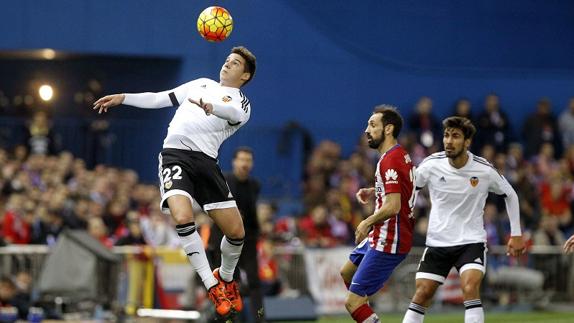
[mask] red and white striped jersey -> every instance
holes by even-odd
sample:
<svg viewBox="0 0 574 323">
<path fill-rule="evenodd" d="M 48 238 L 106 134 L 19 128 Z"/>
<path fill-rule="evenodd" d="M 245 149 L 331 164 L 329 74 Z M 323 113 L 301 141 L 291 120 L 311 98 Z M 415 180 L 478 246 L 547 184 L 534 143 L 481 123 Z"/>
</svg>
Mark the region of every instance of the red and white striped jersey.
<svg viewBox="0 0 574 323">
<path fill-rule="evenodd" d="M 401 197 L 401 207 L 398 214 L 388 219 L 382 223 L 374 225 L 369 235 L 369 239 L 370 247 L 383 252 L 395 254 L 406 254 L 411 250 L 414 226 L 413 210 L 415 195 L 415 191 L 414 187 L 415 183 L 414 176 L 415 170 L 409 155 L 401 146 L 397 144 L 380 157 L 378 162 L 375 177 L 375 213 L 381 208 L 384 202 L 384 198 L 385 194 L 394 193 L 400 193 Z"/>
</svg>

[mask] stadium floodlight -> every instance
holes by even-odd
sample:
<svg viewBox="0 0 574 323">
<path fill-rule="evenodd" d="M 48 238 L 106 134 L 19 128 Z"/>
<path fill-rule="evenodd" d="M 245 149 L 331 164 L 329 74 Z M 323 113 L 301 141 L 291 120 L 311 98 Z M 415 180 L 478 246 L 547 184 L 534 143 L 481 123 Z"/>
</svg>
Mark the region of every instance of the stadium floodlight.
<svg viewBox="0 0 574 323">
<path fill-rule="evenodd" d="M 53 97 L 54 92 L 52 86 L 51 86 L 47 84 L 44 84 L 39 87 L 38 91 L 40 98 L 44 101 L 50 101 Z"/>
<path fill-rule="evenodd" d="M 51 60 L 55 58 L 56 57 L 56 53 L 55 50 L 48 48 L 41 50 L 41 55 L 44 59 L 49 60 Z"/>
</svg>

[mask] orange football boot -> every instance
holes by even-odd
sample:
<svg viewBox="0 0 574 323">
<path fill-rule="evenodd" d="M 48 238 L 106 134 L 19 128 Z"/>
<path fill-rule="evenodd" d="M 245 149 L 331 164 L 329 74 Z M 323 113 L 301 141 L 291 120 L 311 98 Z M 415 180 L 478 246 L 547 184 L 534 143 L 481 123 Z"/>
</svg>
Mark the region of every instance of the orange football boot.
<svg viewBox="0 0 574 323">
<path fill-rule="evenodd" d="M 233 308 L 236 312 L 241 312 L 243 308 L 243 304 L 241 296 L 240 296 L 238 283 L 234 281 L 227 282 L 222 279 L 219 274 L 219 268 L 216 268 L 213 272 L 214 275 L 219 282 L 225 286 L 225 294 L 227 298 L 232 304 Z"/>
</svg>

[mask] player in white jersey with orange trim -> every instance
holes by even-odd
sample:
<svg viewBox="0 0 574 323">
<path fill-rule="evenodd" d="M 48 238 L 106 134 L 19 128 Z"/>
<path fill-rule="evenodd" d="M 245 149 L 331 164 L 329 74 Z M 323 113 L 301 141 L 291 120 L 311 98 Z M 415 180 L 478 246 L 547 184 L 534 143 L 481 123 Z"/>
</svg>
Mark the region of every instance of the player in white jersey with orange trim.
<svg viewBox="0 0 574 323">
<path fill-rule="evenodd" d="M 398 264 L 404 260 L 407 253 L 411 250 L 414 222 L 412 211 L 414 196 L 414 169 L 409 155 L 397 142 L 397 137 L 402 127 L 402 118 L 395 107 L 383 105 L 374 110 L 365 130 L 369 146 L 382 154 L 377 165 L 375 176 L 375 187 L 360 190 L 357 194 L 360 203 L 365 203 L 369 197 L 374 197 L 376 205 L 374 213 L 362 221 L 356 229 L 356 243 L 361 242 L 350 255 L 349 260 L 341 270 L 341 275 L 349 290 L 346 302 L 346 308 L 356 322 L 367 323 L 375 323 L 380 321 L 368 303 L 368 297 L 380 290 Z"/>
<path fill-rule="evenodd" d="M 427 246 L 421 258 L 416 276 L 416 290 L 402 323 L 423 323 L 426 308 L 430 305 L 436 289 L 445 281 L 446 277 L 453 266 L 459 271 L 465 306 L 465 323 L 484 323 L 484 313 L 480 297 L 480 287 L 486 268 L 486 232 L 484 228 L 483 214 L 487 196 L 491 192 L 504 196 L 511 227 L 511 236 L 507 245 L 507 254 L 513 256 L 519 256 L 524 252 L 524 246 L 520 225 L 518 197 L 509 183 L 490 163 L 468 151 L 472 138 L 476 131 L 470 120 L 462 117 L 449 117 L 443 121 L 443 142 L 445 150 L 427 157 L 416 170 L 416 184 L 417 190 L 425 186 L 429 188 L 431 204 L 426 242 Z"/>
<path fill-rule="evenodd" d="M 172 90 L 157 93 L 117 94 L 105 96 L 94 103 L 94 109 L 102 113 L 115 106 L 122 104 L 151 109 L 179 106 L 170 124 L 159 158 L 159 170 L 162 211 L 171 214 L 177 224 L 176 229 L 183 247 L 192 265 L 201 278 L 208 291 L 209 298 L 214 302 L 216 311 L 220 316 L 227 316 L 232 310 L 241 311 L 243 307 L 237 284 L 233 279 L 233 274 L 241 252 L 245 233 L 241 216 L 216 159 L 221 144 L 249 120 L 251 112 L 250 102 L 240 89 L 251 80 L 255 73 L 256 63 L 255 56 L 244 47 L 234 47 L 221 68 L 219 82 L 204 78 L 191 81 Z M 221 266 L 212 272 L 206 256 L 202 240 L 196 230 L 192 205 L 194 198 L 214 221 L 224 234 L 221 244 Z"/>
</svg>

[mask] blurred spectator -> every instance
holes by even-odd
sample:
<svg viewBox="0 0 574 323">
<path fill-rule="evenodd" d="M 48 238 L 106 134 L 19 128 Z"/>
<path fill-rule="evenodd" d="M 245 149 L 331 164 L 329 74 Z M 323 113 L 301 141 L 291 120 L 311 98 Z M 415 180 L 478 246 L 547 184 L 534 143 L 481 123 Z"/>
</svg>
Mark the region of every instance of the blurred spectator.
<svg viewBox="0 0 574 323">
<path fill-rule="evenodd" d="M 505 175 L 510 182 L 514 184 L 517 180 L 517 172 L 521 169 L 527 166 L 527 163 L 524 157 L 522 145 L 516 143 L 512 143 L 509 145 L 508 152 L 506 158 L 506 163 L 508 171 Z"/>
<path fill-rule="evenodd" d="M 126 234 L 122 236 L 116 241 L 115 245 L 119 246 L 132 245 L 145 245 L 147 244 L 142 234 L 142 231 L 139 220 L 137 218 L 137 213 L 135 216 L 128 220 L 127 226 L 127 230 Z"/>
<path fill-rule="evenodd" d="M 26 319 L 28 311 L 30 305 L 28 301 L 20 295 L 19 295 L 17 287 L 11 277 L 6 276 L 2 276 L 0 279 L 0 307 L 15 307 L 18 312 L 18 317 L 21 319 Z"/>
<path fill-rule="evenodd" d="M 519 199 L 519 203 L 521 218 L 526 229 L 534 230 L 538 223 L 540 216 L 540 202 L 538 194 L 538 189 L 534 183 L 534 167 L 530 164 L 528 164 L 517 170 L 515 180 L 513 184 L 517 192 Z"/>
<path fill-rule="evenodd" d="M 500 106 L 500 102 L 499 97 L 495 94 L 490 94 L 485 98 L 484 107 L 484 111 L 479 114 L 475 123 L 477 127 L 476 148 L 480 149 L 487 143 L 492 144 L 496 151 L 502 152 L 506 150 L 506 146 L 511 138 L 511 130 L 508 118 Z"/>
<path fill-rule="evenodd" d="M 485 230 L 487 234 L 487 246 L 495 246 L 502 245 L 506 244 L 506 233 L 503 225 L 500 220 L 501 218 L 496 204 L 491 202 L 487 202 L 485 206 L 484 213 L 484 220 Z"/>
<path fill-rule="evenodd" d="M 74 229 L 87 230 L 87 223 L 89 212 L 89 200 L 85 198 L 79 198 L 71 201 L 73 206 L 66 210 L 64 217 L 64 221 L 67 227 Z"/>
<path fill-rule="evenodd" d="M 557 167 L 557 162 L 554 158 L 554 149 L 552 145 L 548 143 L 543 143 L 538 154 L 539 155 L 534 156 L 531 160 L 534 166 L 535 174 L 538 180 L 542 180 L 550 175 L 551 171 Z"/>
<path fill-rule="evenodd" d="M 110 235 L 117 238 L 125 233 L 126 227 L 126 217 L 128 210 L 128 199 L 115 198 L 107 204 L 108 206 L 106 211 L 102 219 L 104 222 Z"/>
<path fill-rule="evenodd" d="M 558 218 L 549 215 L 545 215 L 540 219 L 539 229 L 534 232 L 533 239 L 534 245 L 555 246 L 562 246 L 566 240 L 563 233 L 559 229 L 559 223 Z"/>
<path fill-rule="evenodd" d="M 433 146 L 439 146 L 440 125 L 436 118 L 432 112 L 433 102 L 429 97 L 423 96 L 418 101 L 415 106 L 415 113 L 410 116 L 408 124 L 411 131 L 415 132 L 417 136 L 417 141 L 427 149 Z"/>
<path fill-rule="evenodd" d="M 3 222 L 1 226 L 3 238 L 6 242 L 12 244 L 28 244 L 31 240 L 31 224 L 34 218 L 30 214 L 25 212 L 24 207 L 24 196 L 21 194 L 14 194 L 10 196 L 3 219 Z"/>
<path fill-rule="evenodd" d="M 555 152 L 559 154 L 562 150 L 558 133 L 558 126 L 556 120 L 551 111 L 551 103 L 549 99 L 543 98 L 538 101 L 536 111 L 528 116 L 525 121 L 523 126 L 522 133 L 525 143 L 525 154 L 527 158 L 531 157 L 538 152 L 543 143 L 551 143 Z"/>
<path fill-rule="evenodd" d="M 574 97 L 569 100 L 568 106 L 560 115 L 558 120 L 559 128 L 562 138 L 563 149 L 566 150 L 570 147 L 574 145 Z"/>
<path fill-rule="evenodd" d="M 108 235 L 107 229 L 104 223 L 101 218 L 97 217 L 91 217 L 88 222 L 88 234 L 94 238 L 102 243 L 105 247 L 110 248 L 114 245 L 113 241 Z"/>
<path fill-rule="evenodd" d="M 557 219 L 559 227 L 564 230 L 570 230 L 572 225 L 572 214 L 570 209 L 572 186 L 564 180 L 563 175 L 559 169 L 553 169 L 549 175 L 540 185 L 540 197 L 543 217 L 545 216 L 549 216 Z"/>
<path fill-rule="evenodd" d="M 327 208 L 323 205 L 318 205 L 311 209 L 311 212 L 300 220 L 299 225 L 299 232 L 304 244 L 309 247 L 334 247 L 339 243 L 333 234 L 331 225 L 330 225 L 328 217 L 329 216 Z"/>
<path fill-rule="evenodd" d="M 14 147 L 13 156 L 15 161 L 19 163 L 23 163 L 28 158 L 29 152 L 27 146 L 23 145 L 19 144 L 21 145 L 17 145 Z"/>
<path fill-rule="evenodd" d="M 487 144 L 483 145 L 480 151 L 480 156 L 484 158 L 491 163 L 494 163 L 495 156 L 496 154 L 496 150 L 494 146 L 490 144 Z"/>
<path fill-rule="evenodd" d="M 56 150 L 56 145 L 52 129 L 52 125 L 45 111 L 40 110 L 34 113 L 27 127 L 27 143 L 31 154 L 42 154 L 44 155 L 54 153 Z"/>
<path fill-rule="evenodd" d="M 273 249 L 273 241 L 261 240 L 258 244 L 257 248 L 258 252 L 258 260 L 259 266 L 258 273 L 261 283 L 262 294 L 266 296 L 277 296 L 281 291 L 281 283 L 279 277 L 279 267 L 275 259 Z"/>
<path fill-rule="evenodd" d="M 545 276 L 544 288 L 547 290 L 560 290 L 559 284 L 564 284 L 566 271 L 561 262 L 560 257 L 550 254 L 538 254 L 533 256 L 534 267 L 542 271 Z M 562 246 L 566 240 L 563 234 L 559 229 L 559 220 L 555 217 L 546 215 L 541 218 L 539 229 L 534 233 L 533 238 L 534 245 L 543 246 Z"/>
<path fill-rule="evenodd" d="M 461 98 L 455 102 L 454 108 L 453 115 L 454 116 L 464 117 L 470 120 L 473 120 L 470 101 L 466 98 Z"/>
<path fill-rule="evenodd" d="M 155 247 L 160 246 L 179 246 L 179 239 L 173 227 L 169 222 L 169 217 L 166 217 L 159 209 L 159 200 L 150 205 L 150 212 L 148 216 L 144 216 L 140 219 L 143 235 L 148 244 Z"/>
<path fill-rule="evenodd" d="M 54 210 L 43 206 L 38 206 L 35 211 L 35 220 L 33 224 L 32 237 L 31 243 L 36 244 L 41 244 L 54 245 L 59 235 L 64 230 L 64 222 L 63 217 Z"/>
</svg>

